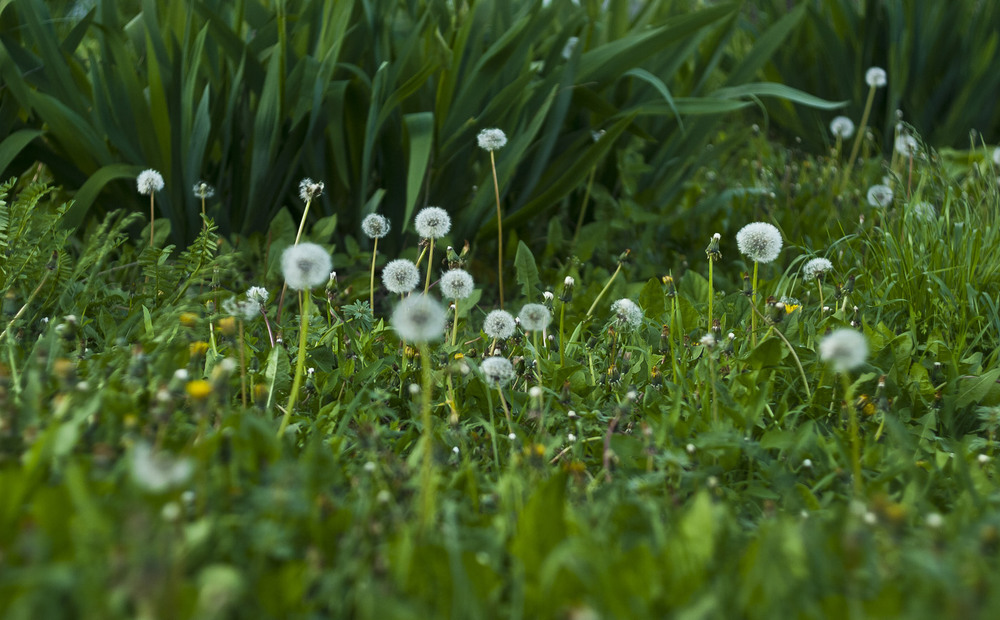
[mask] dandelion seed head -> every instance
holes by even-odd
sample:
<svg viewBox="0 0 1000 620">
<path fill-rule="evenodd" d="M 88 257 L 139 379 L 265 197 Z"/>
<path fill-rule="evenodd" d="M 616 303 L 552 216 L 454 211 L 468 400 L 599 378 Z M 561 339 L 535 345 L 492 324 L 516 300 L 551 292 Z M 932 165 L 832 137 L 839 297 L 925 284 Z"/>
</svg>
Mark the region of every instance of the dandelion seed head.
<svg viewBox="0 0 1000 620">
<path fill-rule="evenodd" d="M 519 313 L 518 317 L 522 328 L 528 331 L 541 331 L 545 329 L 551 321 L 551 313 L 543 304 L 530 303 L 524 305 Z"/>
<path fill-rule="evenodd" d="M 875 87 L 878 88 L 886 86 L 887 82 L 887 75 L 884 69 L 873 66 L 866 71 L 865 78 L 866 83 L 871 87 Z"/>
<path fill-rule="evenodd" d="M 483 360 L 480 367 L 487 382 L 491 387 L 501 387 L 513 380 L 515 375 L 512 363 L 504 357 L 494 356 Z"/>
<path fill-rule="evenodd" d="M 478 134 L 477 138 L 478 146 L 487 151 L 495 151 L 504 147 L 507 142 L 507 138 L 505 134 L 501 129 L 495 128 L 484 129 Z"/>
<path fill-rule="evenodd" d="M 465 299 L 472 293 L 474 286 L 474 282 L 472 277 L 469 273 L 462 269 L 453 269 L 446 272 L 442 277 L 440 281 L 441 293 L 443 297 L 450 299 Z"/>
<path fill-rule="evenodd" d="M 941 514 L 935 512 L 931 512 L 925 517 L 925 521 L 928 527 L 933 529 L 937 529 L 941 528 L 944 524 L 944 519 Z"/>
<path fill-rule="evenodd" d="M 505 340 L 513 336 L 516 327 L 514 317 L 506 311 L 502 310 L 493 310 L 486 315 L 483 325 L 483 330 L 489 338 L 500 340 Z"/>
<path fill-rule="evenodd" d="M 568 287 L 572 287 L 575 285 L 575 281 L 573 277 L 569 276 L 565 276 L 567 277 L 564 280 L 564 286 Z"/>
<path fill-rule="evenodd" d="M 612 304 L 611 309 L 620 323 L 627 326 L 631 329 L 637 329 L 641 326 L 644 315 L 642 309 L 634 302 L 631 299 L 623 298 L 616 301 Z"/>
<path fill-rule="evenodd" d="M 830 130 L 833 135 L 842 139 L 848 139 L 853 136 L 855 129 L 854 122 L 849 118 L 845 116 L 837 116 L 830 122 Z"/>
<path fill-rule="evenodd" d="M 420 281 L 419 271 L 414 263 L 407 259 L 396 259 L 386 264 L 382 271 L 381 279 L 384 285 L 391 293 L 398 294 L 405 294 L 415 289 L 418 285 Z"/>
<path fill-rule="evenodd" d="M 446 312 L 443 306 L 431 297 L 422 294 L 409 296 L 397 305 L 392 315 L 391 321 L 394 328 L 401 339 L 408 342 L 428 342 L 438 340 L 444 332 L 447 320 Z M 422 363 L 430 363 L 427 359 Z"/>
<path fill-rule="evenodd" d="M 534 398 L 532 399 L 537 399 L 541 398 L 543 393 L 542 389 L 538 386 L 532 386 L 529 390 L 529 397 Z"/>
<path fill-rule="evenodd" d="M 143 195 L 150 195 L 163 189 L 165 184 L 162 176 L 158 171 L 151 169 L 147 169 L 140 173 L 137 178 L 137 184 L 138 192 Z"/>
<path fill-rule="evenodd" d="M 246 296 L 247 300 L 255 303 L 263 307 L 267 302 L 269 298 L 269 294 L 266 288 L 257 286 L 252 286 L 246 292 Z"/>
<path fill-rule="evenodd" d="M 422 237 L 432 239 L 441 238 L 449 232 L 451 227 L 451 218 L 445 210 L 439 207 L 426 207 L 419 212 L 415 219 L 415 227 L 418 234 Z"/>
<path fill-rule="evenodd" d="M 919 150 L 919 143 L 915 137 L 906 133 L 901 133 L 896 138 L 894 143 L 895 149 L 901 156 L 909 158 L 915 156 Z"/>
<path fill-rule="evenodd" d="M 764 222 L 754 222 L 743 227 L 737 234 L 737 243 L 739 251 L 752 261 L 760 263 L 768 263 L 776 259 L 781 250 L 783 241 L 779 230 L 771 224 Z"/>
<path fill-rule="evenodd" d="M 303 243 L 285 248 L 281 260 L 282 272 L 288 287 L 294 290 L 308 290 L 325 284 L 332 269 L 332 260 L 330 254 L 322 247 L 313 243 Z"/>
<path fill-rule="evenodd" d="M 806 280 L 812 280 L 821 277 L 834 268 L 832 262 L 825 258 L 813 258 L 806 263 L 803 268 L 803 274 Z"/>
<path fill-rule="evenodd" d="M 195 197 L 203 200 L 214 196 L 215 192 L 214 188 L 206 182 L 200 181 L 193 185 L 193 193 Z"/>
<path fill-rule="evenodd" d="M 308 202 L 322 195 L 325 186 L 323 182 L 318 181 L 314 181 L 310 178 L 305 178 L 300 181 L 299 188 L 299 197 L 304 202 Z"/>
<path fill-rule="evenodd" d="M 937 212 L 935 207 L 929 202 L 917 202 L 911 206 L 911 213 L 918 219 L 927 222 L 931 222 L 937 219 Z"/>
<path fill-rule="evenodd" d="M 705 347 L 710 349 L 714 347 L 716 343 L 716 340 L 713 334 L 707 333 L 699 341 L 701 345 Z"/>
<path fill-rule="evenodd" d="M 248 300 L 243 300 L 236 298 L 231 298 L 224 301 L 222 305 L 222 309 L 224 313 L 230 316 L 241 318 L 248 321 L 254 319 L 259 311 L 260 304 L 255 303 Z"/>
<path fill-rule="evenodd" d="M 886 207 L 892 203 L 894 196 L 894 192 L 889 186 L 882 184 L 877 184 L 870 187 L 867 193 L 867 200 L 870 206 L 882 208 Z"/>
<path fill-rule="evenodd" d="M 153 448 L 145 443 L 139 443 L 133 448 L 130 461 L 130 468 L 131 476 L 136 485 L 152 493 L 158 493 L 173 487 L 183 485 L 188 479 L 193 471 L 192 463 L 187 459 L 175 458 L 164 452 L 154 452 Z"/>
<path fill-rule="evenodd" d="M 852 370 L 864 364 L 868 355 L 868 345 L 865 336 L 857 331 L 850 329 L 843 328 L 834 331 L 822 339 L 819 346 L 820 358 L 824 361 L 830 362 L 836 372 L 844 372 Z"/>
<path fill-rule="evenodd" d="M 361 226 L 365 235 L 372 239 L 379 239 L 384 237 L 390 232 L 390 221 L 385 217 L 378 214 L 370 214 L 363 219 Z"/>
</svg>

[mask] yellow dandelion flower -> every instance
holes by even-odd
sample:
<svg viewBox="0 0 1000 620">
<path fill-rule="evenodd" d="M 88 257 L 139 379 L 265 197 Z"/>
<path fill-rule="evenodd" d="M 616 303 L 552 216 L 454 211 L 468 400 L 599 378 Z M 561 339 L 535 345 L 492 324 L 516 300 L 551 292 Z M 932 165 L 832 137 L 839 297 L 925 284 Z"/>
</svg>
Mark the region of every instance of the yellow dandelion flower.
<svg viewBox="0 0 1000 620">
<path fill-rule="evenodd" d="M 212 386 L 210 382 L 202 379 L 199 379 L 188 382 L 185 387 L 185 391 L 192 399 L 199 400 L 203 400 L 209 397 L 212 392 Z"/>
<path fill-rule="evenodd" d="M 198 357 L 202 356 L 206 354 L 209 346 L 207 342 L 203 341 L 195 341 L 189 344 L 189 352 L 192 357 Z"/>
</svg>

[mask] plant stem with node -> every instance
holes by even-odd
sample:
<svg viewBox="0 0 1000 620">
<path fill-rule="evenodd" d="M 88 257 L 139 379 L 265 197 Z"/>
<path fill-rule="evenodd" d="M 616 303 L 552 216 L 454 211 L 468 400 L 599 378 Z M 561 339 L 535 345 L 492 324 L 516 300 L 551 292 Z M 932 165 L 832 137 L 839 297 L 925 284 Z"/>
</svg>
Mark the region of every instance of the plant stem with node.
<svg viewBox="0 0 1000 620">
<path fill-rule="evenodd" d="M 311 293 L 306 291 L 301 296 L 302 317 L 300 323 L 300 340 L 295 373 L 292 387 L 289 395 L 289 399 L 277 436 L 282 437 L 289 423 L 291 414 L 301 385 L 304 368 L 307 342 L 307 336 L 309 320 L 309 310 Z"/>
</svg>

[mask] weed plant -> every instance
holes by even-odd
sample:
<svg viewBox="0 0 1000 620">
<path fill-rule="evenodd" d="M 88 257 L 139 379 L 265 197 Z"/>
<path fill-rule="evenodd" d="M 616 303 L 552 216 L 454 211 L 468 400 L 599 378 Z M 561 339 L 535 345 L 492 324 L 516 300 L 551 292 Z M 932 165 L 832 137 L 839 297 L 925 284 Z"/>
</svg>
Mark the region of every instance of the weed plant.
<svg viewBox="0 0 1000 620">
<path fill-rule="evenodd" d="M 323 218 L 303 230 L 302 243 L 334 264 L 328 278 L 281 256 L 298 241 L 296 222 L 286 210 L 271 222 L 269 232 L 232 246 L 207 215 L 194 244 L 178 252 L 161 226 L 127 237 L 141 216 L 113 212 L 78 238 L 60 226 L 69 208 L 45 182 L 25 179 L 0 186 L 0 235 L 4 330 L 0 339 L 0 602 L 5 618 L 65 617 L 562 617 L 650 618 L 686 614 L 714 617 L 989 617 L 996 612 L 1000 517 L 994 458 L 1000 417 L 1000 254 L 1000 195 L 993 160 L 971 150 L 961 167 L 925 147 L 884 161 L 865 152 L 840 193 L 844 153 L 818 158 L 774 145 L 758 130 L 719 169 L 701 168 L 684 192 L 688 217 L 655 219 L 631 185 L 643 149 L 626 148 L 616 154 L 622 177 L 613 188 L 597 177 L 591 186 L 595 221 L 575 234 L 573 217 L 553 219 L 537 236 L 518 240 L 505 314 L 487 284 L 496 256 L 443 230 L 435 254 L 427 241 L 408 235 L 394 259 L 415 259 L 428 295 L 390 293 L 372 277 L 373 252 L 360 246 L 361 230 L 342 231 L 344 245 L 327 245 L 337 219 Z M 782 241 L 776 256 L 738 252 L 737 230 L 764 221 Z M 279 299 L 290 269 L 311 273 L 298 294 Z M 886 184 L 893 197 L 868 204 L 868 189 Z"/>
</svg>

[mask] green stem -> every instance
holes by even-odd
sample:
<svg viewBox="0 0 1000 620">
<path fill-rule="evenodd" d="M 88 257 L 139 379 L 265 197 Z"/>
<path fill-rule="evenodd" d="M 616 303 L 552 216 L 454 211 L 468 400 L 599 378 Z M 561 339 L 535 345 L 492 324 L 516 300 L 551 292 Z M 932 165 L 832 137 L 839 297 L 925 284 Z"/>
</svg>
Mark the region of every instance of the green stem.
<svg viewBox="0 0 1000 620">
<path fill-rule="evenodd" d="M 803 385 L 806 392 L 807 398 L 811 400 L 812 396 L 804 370 L 800 360 L 792 345 L 780 330 L 776 329 L 772 326 L 768 333 L 768 335 L 772 332 L 779 336 L 780 339 L 784 342 L 792 356 L 799 371 L 800 375 L 803 381 Z M 764 318 L 755 305 L 751 307 L 755 314 L 760 314 L 761 318 Z"/>
<path fill-rule="evenodd" d="M 755 260 L 754 265 L 751 292 L 750 303 L 753 310 L 751 317 L 751 338 L 752 346 L 756 347 L 757 343 L 756 334 L 756 316 L 757 310 L 755 300 L 757 289 L 758 267 L 758 262 Z"/>
<path fill-rule="evenodd" d="M 451 343 L 452 347 L 456 346 L 457 338 L 457 327 L 459 319 L 459 301 L 457 298 L 454 300 L 455 306 L 454 319 L 453 323 L 452 336 Z"/>
<path fill-rule="evenodd" d="M 870 87 L 864 111 L 852 149 L 847 163 L 844 169 L 841 184 L 841 191 L 842 193 L 848 181 L 851 170 L 858 153 L 866 131 L 866 127 L 873 103 L 876 87 L 871 85 Z"/>
<path fill-rule="evenodd" d="M 308 329 L 311 291 L 306 290 L 302 296 L 302 317 L 300 323 L 300 336 L 296 367 L 292 388 L 290 392 L 287 407 L 277 434 L 278 438 L 282 437 L 290 421 L 290 419 L 302 381 L 304 371 Z"/>
<path fill-rule="evenodd" d="M 560 309 L 559 338 L 560 368 L 563 368 L 565 363 L 564 356 L 565 351 L 564 340 L 564 324 L 565 302 L 561 302 Z"/>
<path fill-rule="evenodd" d="M 498 239 L 498 270 L 499 296 L 500 308 L 503 309 L 504 305 L 503 270 L 502 271 L 503 257 L 503 243 L 501 206 L 500 202 L 498 180 L 496 170 L 494 153 L 491 149 L 490 153 L 492 173 L 494 184 L 497 213 Z"/>
<path fill-rule="evenodd" d="M 851 444 L 851 454 L 853 478 L 853 486 L 855 497 L 859 498 L 863 496 L 863 483 L 860 459 L 860 440 L 858 428 L 857 413 L 851 402 L 851 384 L 848 376 L 846 372 L 841 373 L 842 383 L 844 390 L 844 405 L 847 409 L 849 422 L 849 429 Z"/>
<path fill-rule="evenodd" d="M 298 245 L 304 228 L 304 226 L 311 203 L 311 199 L 306 201 L 305 208 L 298 229 L 296 237 L 293 245 Z"/>
<path fill-rule="evenodd" d="M 421 342 L 419 346 L 421 361 L 422 385 L 421 404 L 422 438 L 421 491 L 421 511 L 420 520 L 423 531 L 433 522 L 435 509 L 434 497 L 435 493 L 433 470 L 433 438 L 431 409 L 432 381 L 430 361 L 430 351 L 426 343 Z"/>
<path fill-rule="evenodd" d="M 822 284 L 822 280 L 819 278 L 817 278 L 817 283 L 819 295 L 821 318 L 824 313 L 823 309 L 824 307 L 824 300 Z"/>
<path fill-rule="evenodd" d="M 155 234 L 154 236 L 155 226 L 154 199 L 154 192 L 150 192 L 150 247 L 152 248 L 154 246 L 154 242 Z"/>
<path fill-rule="evenodd" d="M 597 296 L 588 310 L 585 318 L 589 318 L 591 317 L 596 306 L 607 291 L 622 268 L 622 262 L 619 262 L 617 268 L 604 287 Z"/>
<path fill-rule="evenodd" d="M 713 322 L 713 302 L 714 298 L 713 279 L 713 271 L 714 259 L 709 258 L 708 299 L 708 331 L 711 333 Z"/>
<path fill-rule="evenodd" d="M 432 259 L 433 258 L 434 240 L 432 237 L 430 240 L 429 247 L 428 262 L 425 281 L 425 288 L 424 292 L 425 296 L 428 293 L 431 276 L 431 270 L 433 262 Z"/>
<path fill-rule="evenodd" d="M 377 237 L 374 241 L 370 274 L 370 307 L 374 317 L 374 272 L 376 264 L 377 248 L 378 240 Z"/>
</svg>

